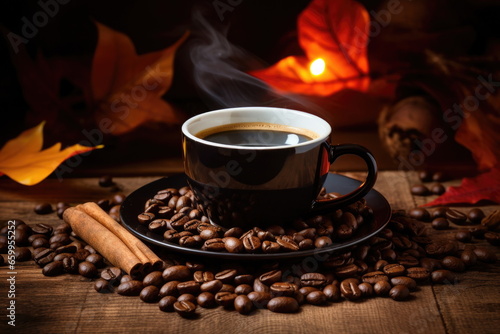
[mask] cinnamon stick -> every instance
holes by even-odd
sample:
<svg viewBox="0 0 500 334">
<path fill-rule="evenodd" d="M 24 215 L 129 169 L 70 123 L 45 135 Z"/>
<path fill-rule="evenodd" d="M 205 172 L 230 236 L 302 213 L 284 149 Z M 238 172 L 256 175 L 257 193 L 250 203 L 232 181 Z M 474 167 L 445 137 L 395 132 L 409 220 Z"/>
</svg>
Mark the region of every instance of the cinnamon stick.
<svg viewBox="0 0 500 334">
<path fill-rule="evenodd" d="M 143 264 L 131 250 L 119 238 L 93 218 L 84 212 L 72 207 L 65 210 L 63 215 L 64 221 L 68 223 L 76 234 L 100 253 L 104 257 L 114 265 L 120 268 L 132 276 L 136 277 L 142 274 L 143 268 Z"/>
<path fill-rule="evenodd" d="M 94 202 L 89 202 L 77 206 L 76 208 L 84 212 L 96 220 L 110 231 L 122 241 L 137 257 L 144 264 L 150 263 L 155 268 L 162 268 L 163 262 L 150 248 L 137 238 L 134 236 L 122 226 L 112 218 Z"/>
</svg>

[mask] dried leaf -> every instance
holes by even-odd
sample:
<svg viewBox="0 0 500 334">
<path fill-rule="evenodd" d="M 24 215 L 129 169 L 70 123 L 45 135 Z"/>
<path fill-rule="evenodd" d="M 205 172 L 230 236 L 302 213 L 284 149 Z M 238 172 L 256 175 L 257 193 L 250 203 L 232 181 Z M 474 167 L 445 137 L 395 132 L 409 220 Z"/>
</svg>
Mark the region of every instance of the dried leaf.
<svg viewBox="0 0 500 334">
<path fill-rule="evenodd" d="M 347 88 L 366 91 L 369 84 L 367 50 L 369 19 L 369 15 L 363 6 L 355 1 L 335 0 L 315 0 L 299 15 L 298 24 L 299 43 L 306 56 L 291 56 L 283 59 L 276 64 L 266 69 L 249 72 L 254 76 L 263 80 L 279 91 L 321 96 L 328 96 L 342 89 Z M 324 60 L 325 68 L 321 74 L 314 75 L 310 69 L 311 63 L 320 58 Z"/>
<path fill-rule="evenodd" d="M 49 148 L 42 150 L 43 142 L 43 129 L 45 121 L 36 126 L 23 132 L 17 137 L 7 142 L 0 151 L 0 175 L 5 174 L 17 182 L 26 185 L 34 185 L 40 182 L 48 176 L 65 160 L 75 155 L 81 154 L 103 146 L 89 147 L 77 144 L 60 150 L 62 144 L 58 143 Z"/>
<path fill-rule="evenodd" d="M 466 203 L 471 204 L 475 204 L 482 200 L 491 201 L 496 203 L 500 203 L 500 165 L 494 168 L 473 178 L 464 178 L 460 186 L 456 187 L 449 187 L 445 193 L 436 199 L 424 205 L 425 206 L 433 206 L 453 204 L 462 204 Z"/>
<path fill-rule="evenodd" d="M 173 45 L 163 50 L 140 55 L 138 55 L 132 42 L 128 36 L 96 22 L 99 34 L 98 42 L 94 56 L 91 78 L 93 100 L 99 105 L 96 117 L 99 125 L 104 119 L 109 125 L 109 132 L 113 134 L 123 134 L 148 121 L 155 121 L 170 124 L 177 124 L 183 121 L 181 114 L 175 111 L 173 107 L 161 98 L 171 86 L 173 75 L 173 62 L 176 51 L 188 36 L 188 31 Z"/>
</svg>

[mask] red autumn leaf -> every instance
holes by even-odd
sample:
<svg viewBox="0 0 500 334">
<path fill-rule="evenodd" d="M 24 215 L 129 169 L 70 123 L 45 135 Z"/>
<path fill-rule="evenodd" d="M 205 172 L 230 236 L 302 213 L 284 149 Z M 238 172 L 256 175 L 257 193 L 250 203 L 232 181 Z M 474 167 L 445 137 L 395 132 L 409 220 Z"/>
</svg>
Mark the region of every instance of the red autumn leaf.
<svg viewBox="0 0 500 334">
<path fill-rule="evenodd" d="M 173 77 L 173 63 L 176 50 L 182 44 L 190 33 L 185 33 L 176 43 L 166 49 L 141 55 L 137 54 L 134 45 L 128 36 L 96 22 L 99 36 L 92 66 L 91 80 L 92 98 L 97 103 L 96 120 L 103 130 L 116 135 L 125 133 L 148 121 L 162 122 L 168 124 L 177 124 L 183 121 L 182 114 L 176 111 L 172 106 L 162 99 L 162 95 L 170 88 Z"/>
<path fill-rule="evenodd" d="M 500 165 L 492 169 L 473 178 L 464 178 L 460 186 L 456 187 L 449 187 L 445 193 L 436 199 L 424 205 L 425 206 L 433 206 L 455 204 L 475 204 L 482 200 L 488 200 L 496 203 L 500 203 Z"/>
<path fill-rule="evenodd" d="M 299 43 L 306 56 L 288 56 L 269 68 L 250 72 L 251 75 L 263 80 L 279 91 L 321 96 L 327 96 L 345 88 L 366 91 L 369 84 L 367 50 L 369 16 L 365 8 L 360 4 L 354 1 L 336 0 L 313 0 L 310 4 L 300 15 L 298 21 L 298 33 Z M 312 63 L 320 67 L 315 69 L 311 68 Z M 317 60 L 322 59 L 323 63 Z"/>
</svg>

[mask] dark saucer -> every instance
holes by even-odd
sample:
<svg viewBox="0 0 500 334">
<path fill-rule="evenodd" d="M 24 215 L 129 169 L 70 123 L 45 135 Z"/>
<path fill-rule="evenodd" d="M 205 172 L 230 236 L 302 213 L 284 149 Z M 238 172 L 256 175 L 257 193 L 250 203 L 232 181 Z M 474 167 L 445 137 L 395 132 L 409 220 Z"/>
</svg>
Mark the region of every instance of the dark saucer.
<svg viewBox="0 0 500 334">
<path fill-rule="evenodd" d="M 128 196 L 122 204 L 120 213 L 123 226 L 139 238 L 147 242 L 175 251 L 187 254 L 216 258 L 236 260 L 265 260 L 284 259 L 323 255 L 347 248 L 362 242 L 376 234 L 386 226 L 391 217 L 391 208 L 385 197 L 375 190 L 371 190 L 365 197 L 368 206 L 372 207 L 374 214 L 374 221 L 370 224 L 363 224 L 350 239 L 335 243 L 328 247 L 301 251 L 270 254 L 260 254 L 215 252 L 189 248 L 165 241 L 161 235 L 150 232 L 147 227 L 138 224 L 137 217 L 144 209 L 145 202 L 156 194 L 159 190 L 167 188 L 179 188 L 187 185 L 185 174 L 180 174 L 156 180 L 136 190 Z M 328 192 L 348 193 L 359 186 L 361 182 L 345 176 L 330 173 L 324 185 Z"/>
</svg>

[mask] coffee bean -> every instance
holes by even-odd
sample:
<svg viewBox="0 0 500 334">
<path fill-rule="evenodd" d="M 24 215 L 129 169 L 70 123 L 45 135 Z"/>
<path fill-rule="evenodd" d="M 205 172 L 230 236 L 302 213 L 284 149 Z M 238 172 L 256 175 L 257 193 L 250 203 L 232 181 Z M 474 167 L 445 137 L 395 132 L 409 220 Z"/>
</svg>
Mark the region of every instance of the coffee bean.
<svg viewBox="0 0 500 334">
<path fill-rule="evenodd" d="M 82 261 L 84 262 L 79 263 L 78 268 L 78 273 L 82 276 L 86 277 L 87 278 L 92 278 L 96 276 L 98 272 L 98 271 L 94 264 L 86 261 Z"/>
<path fill-rule="evenodd" d="M 243 235 L 244 231 L 242 228 L 238 227 L 234 227 L 229 229 L 224 233 L 224 237 L 230 237 L 239 238 Z"/>
<path fill-rule="evenodd" d="M 300 288 L 299 291 L 303 296 L 307 296 L 310 292 L 317 291 L 319 291 L 319 289 L 311 286 L 307 286 Z"/>
<path fill-rule="evenodd" d="M 79 266 L 78 262 L 75 258 L 71 257 L 67 257 L 62 260 L 64 269 L 65 272 L 71 274 L 77 274 L 79 271 Z"/>
<path fill-rule="evenodd" d="M 472 238 L 472 235 L 470 231 L 462 230 L 455 233 L 455 239 L 462 242 L 466 243 L 471 242 Z"/>
<path fill-rule="evenodd" d="M 148 286 L 153 285 L 159 288 L 163 286 L 164 282 L 163 276 L 161 271 L 152 271 L 143 278 L 143 282 L 144 286 Z"/>
<path fill-rule="evenodd" d="M 320 273 L 305 273 L 307 274 L 303 274 L 300 278 L 300 281 L 302 286 L 310 286 L 314 287 L 319 288 L 323 287 L 327 282 L 326 276 Z"/>
<path fill-rule="evenodd" d="M 200 289 L 201 291 L 206 292 L 210 292 L 214 294 L 220 291 L 223 286 L 223 283 L 219 280 L 211 280 L 213 281 L 206 282 L 201 284 Z"/>
<path fill-rule="evenodd" d="M 33 254 L 33 258 L 35 262 L 36 263 L 41 267 L 43 267 L 49 263 L 53 261 L 56 254 L 52 249 L 49 249 L 37 248 L 41 250 L 40 252 L 37 252 L 37 254 Z"/>
<path fill-rule="evenodd" d="M 432 243 L 425 246 L 425 250 L 429 256 L 435 256 L 439 257 L 442 256 L 455 254 L 458 249 L 458 245 L 456 241 L 447 240 L 444 240 L 440 241 L 435 241 Z"/>
<path fill-rule="evenodd" d="M 270 300 L 267 304 L 267 307 L 270 311 L 278 313 L 294 313 L 298 311 L 300 306 L 296 299 L 295 299 L 291 297 L 286 297 L 280 296 L 282 297 L 275 297 Z"/>
<path fill-rule="evenodd" d="M 118 283 L 121 283 L 119 284 L 123 283 L 133 280 L 133 278 L 129 275 L 123 275 L 119 281 Z"/>
<path fill-rule="evenodd" d="M 259 278 L 259 282 L 261 282 L 266 285 L 269 286 L 276 282 L 280 281 L 282 278 L 282 272 L 279 270 L 273 270 L 262 274 Z"/>
<path fill-rule="evenodd" d="M 42 215 L 44 214 L 48 214 L 53 212 L 53 209 L 50 203 L 38 203 L 34 208 L 35 213 Z"/>
<path fill-rule="evenodd" d="M 182 294 L 177 297 L 177 301 L 188 301 L 194 304 L 196 304 L 196 297 L 194 295 L 186 293 L 187 294 Z"/>
<path fill-rule="evenodd" d="M 30 245 L 28 240 L 30 236 L 32 233 L 31 229 L 28 225 L 24 224 L 23 225 L 19 225 L 15 230 L 14 234 L 14 238 L 16 246 L 26 246 Z"/>
<path fill-rule="evenodd" d="M 458 225 L 462 225 L 466 223 L 467 219 L 467 216 L 461 212 L 456 210 L 451 209 L 448 209 L 447 213 L 446 211 L 446 217 L 449 221 Z"/>
<path fill-rule="evenodd" d="M 180 316 L 185 317 L 190 317 L 194 315 L 195 314 L 196 306 L 194 303 L 187 301 L 178 301 L 173 304 L 174 311 L 175 310 Z"/>
<path fill-rule="evenodd" d="M 104 267 L 105 263 L 104 262 L 104 258 L 99 254 L 89 254 L 84 260 L 94 264 L 97 268 L 101 268 Z"/>
<path fill-rule="evenodd" d="M 353 300 L 358 299 L 362 296 L 362 294 L 358 286 L 359 282 L 357 279 L 353 278 L 349 278 L 344 280 L 343 280 L 340 285 L 340 289 L 342 296 L 343 296 L 347 299 Z"/>
<path fill-rule="evenodd" d="M 253 309 L 254 307 L 253 303 L 249 298 L 248 296 L 244 295 L 238 295 L 234 300 L 234 307 L 237 312 L 241 314 L 246 314 L 250 313 Z"/>
<path fill-rule="evenodd" d="M 324 248 L 329 246 L 333 244 L 332 239 L 326 236 L 323 236 L 318 238 L 314 241 L 314 246 L 317 248 Z"/>
<path fill-rule="evenodd" d="M 420 196 L 425 196 L 429 194 L 429 190 L 425 185 L 421 184 L 416 184 L 412 186 L 410 190 L 413 195 Z"/>
<path fill-rule="evenodd" d="M 369 272 L 363 275 L 362 277 L 362 281 L 365 283 L 374 284 L 378 281 L 383 280 L 388 281 L 389 279 L 387 275 L 384 272 L 380 271 L 372 271 L 374 272 Z"/>
<path fill-rule="evenodd" d="M 431 223 L 433 228 L 437 230 L 441 230 L 448 229 L 449 227 L 449 223 L 447 219 L 439 217 L 440 218 L 435 218 Z"/>
<path fill-rule="evenodd" d="M 216 306 L 215 297 L 213 293 L 209 292 L 203 292 L 198 295 L 196 300 L 198 305 L 204 308 L 210 308 Z"/>
<path fill-rule="evenodd" d="M 337 267 L 335 270 L 335 273 L 338 277 L 343 278 L 355 276 L 358 272 L 359 271 L 359 267 L 355 264 L 348 264 L 346 265 Z"/>
<path fill-rule="evenodd" d="M 486 227 L 482 225 L 478 225 L 474 227 L 468 229 L 471 234 L 474 238 L 482 239 L 484 238 L 484 234 L 489 231 L 488 230 L 487 227 Z"/>
<path fill-rule="evenodd" d="M 373 286 L 375 294 L 376 294 L 379 296 L 387 296 L 392 287 L 390 283 L 386 281 L 378 281 Z"/>
<path fill-rule="evenodd" d="M 120 281 L 122 277 L 122 272 L 120 268 L 116 267 L 109 267 L 102 270 L 100 276 L 103 279 L 110 282 L 114 285 L 120 283 Z"/>
<path fill-rule="evenodd" d="M 446 190 L 444 186 L 440 183 L 435 183 L 429 186 L 430 193 L 437 195 L 441 195 L 446 192 Z"/>
<path fill-rule="evenodd" d="M 299 289 L 297 285 L 293 283 L 287 282 L 274 282 L 270 287 L 271 295 L 274 296 L 288 296 L 290 297 L 295 295 L 295 294 Z"/>
<path fill-rule="evenodd" d="M 120 283 L 116 289 L 116 292 L 121 295 L 128 296 L 138 296 L 144 287 L 142 281 L 135 280 L 131 280 L 126 282 Z"/>
<path fill-rule="evenodd" d="M 238 274 L 237 270 L 233 269 L 227 269 L 220 272 L 216 273 L 214 277 L 216 280 L 220 280 L 221 282 L 225 284 L 229 284 L 233 283 L 234 279 L 234 277 Z"/>
<path fill-rule="evenodd" d="M 99 186 L 104 187 L 110 187 L 114 185 L 114 183 L 112 177 L 109 175 L 105 175 L 100 177 L 98 182 Z"/>
<path fill-rule="evenodd" d="M 415 290 L 417 286 L 416 280 L 415 280 L 412 278 L 404 276 L 399 276 L 391 278 L 390 283 L 394 286 L 398 285 L 402 285 L 406 286 L 409 290 Z M 429 273 L 429 275 L 428 278 L 430 275 Z"/>
<path fill-rule="evenodd" d="M 326 303 L 328 299 L 324 292 L 320 290 L 316 290 L 318 291 L 313 291 L 311 292 L 305 296 L 306 298 L 307 303 L 311 304 L 312 305 L 322 305 Z"/>
<path fill-rule="evenodd" d="M 418 172 L 418 178 L 423 182 L 427 182 L 432 181 L 432 177 L 433 173 L 429 171 L 425 170 L 423 170 Z"/>
<path fill-rule="evenodd" d="M 482 220 L 485 216 L 484 212 L 481 209 L 477 208 L 472 208 L 467 214 L 467 216 L 472 224 L 480 224 Z"/>
<path fill-rule="evenodd" d="M 389 291 L 389 295 L 393 300 L 397 301 L 401 301 L 406 300 L 410 296 L 410 292 L 408 288 L 404 285 L 396 285 Z"/>
<path fill-rule="evenodd" d="M 242 294 L 247 295 L 254 290 L 253 289 L 249 284 L 241 284 L 237 286 L 236 285 L 234 292 L 235 293 L 239 295 Z"/>
<path fill-rule="evenodd" d="M 164 280 L 168 282 L 169 281 L 177 280 L 179 281 L 183 281 L 188 280 L 191 276 L 191 272 L 187 266 L 183 265 L 176 265 L 168 268 L 164 270 L 162 275 Z"/>
<path fill-rule="evenodd" d="M 233 285 L 229 284 L 223 284 L 219 291 L 220 292 L 227 292 L 234 293 L 235 289 L 235 287 Z"/>
<path fill-rule="evenodd" d="M 412 279 L 413 279 L 418 282 L 422 282 L 428 280 L 430 276 L 430 272 L 427 268 L 421 267 L 414 267 L 410 268 L 407 268 L 407 276 Z"/>
<path fill-rule="evenodd" d="M 439 208 L 435 208 L 431 213 L 431 218 L 435 219 L 436 218 L 446 218 L 446 214 L 448 210 L 447 208 L 443 207 L 437 207 Z"/>
<path fill-rule="evenodd" d="M 280 251 L 281 247 L 277 242 L 270 241 L 268 240 L 264 240 L 262 243 L 262 249 L 263 253 L 270 254 L 276 253 Z"/>
<path fill-rule="evenodd" d="M 143 288 L 140 293 L 139 296 L 142 301 L 148 303 L 154 303 L 158 301 L 159 297 L 159 290 L 157 286 L 153 285 L 150 285 Z"/>
<path fill-rule="evenodd" d="M 255 252 L 261 249 L 261 243 L 260 239 L 256 236 L 249 235 L 245 237 L 244 237 L 242 241 L 244 247 L 247 252 Z"/>
<path fill-rule="evenodd" d="M 32 227 L 32 233 L 37 234 L 42 234 L 46 236 L 50 236 L 53 230 L 53 228 L 49 225 L 40 223 L 33 226 Z"/>
<path fill-rule="evenodd" d="M 359 284 L 358 287 L 361 292 L 363 297 L 370 297 L 372 296 L 374 292 L 373 287 L 371 284 L 363 282 L 364 283 Z"/>
<path fill-rule="evenodd" d="M 225 244 L 222 238 L 215 238 L 207 240 L 206 240 L 203 245 L 202 249 L 209 251 L 217 252 L 221 252 L 225 250 Z"/>
<path fill-rule="evenodd" d="M 215 279 L 215 277 L 213 273 L 209 271 L 205 271 L 199 270 L 194 273 L 193 276 L 194 281 L 201 284 L 202 283 L 211 281 Z"/>
<path fill-rule="evenodd" d="M 237 285 L 243 284 L 247 284 L 251 285 L 252 284 L 254 279 L 253 275 L 249 274 L 244 274 L 240 275 L 237 275 L 234 279 L 234 283 Z"/>
<path fill-rule="evenodd" d="M 64 271 L 63 261 L 55 261 L 49 263 L 44 266 L 42 270 L 42 274 L 46 276 L 56 276 L 61 275 Z"/>
<path fill-rule="evenodd" d="M 16 247 L 14 251 L 14 253 L 16 261 L 22 262 L 31 260 L 32 258 L 32 254 L 29 248 L 27 247 Z"/>
<path fill-rule="evenodd" d="M 458 282 L 458 279 L 456 275 L 452 272 L 448 270 L 444 269 L 438 269 L 440 270 L 433 271 L 431 274 L 431 278 L 432 282 L 442 284 L 454 284 Z"/>
<path fill-rule="evenodd" d="M 472 248 L 468 248 L 466 247 L 462 253 L 460 257 L 460 258 L 464 263 L 467 266 L 472 266 L 476 264 L 477 262 L 477 256 L 474 252 Z"/>
<path fill-rule="evenodd" d="M 178 290 L 177 289 L 177 285 L 181 282 L 177 281 L 169 281 L 162 286 L 159 292 L 159 296 L 161 297 L 170 296 L 178 296 L 179 294 Z"/>
<path fill-rule="evenodd" d="M 473 251 L 476 255 L 478 260 L 482 262 L 489 263 L 494 263 L 497 261 L 497 257 L 494 251 L 481 247 L 476 247 Z"/>
<path fill-rule="evenodd" d="M 447 256 L 442 259 L 442 263 L 443 267 L 452 271 L 457 272 L 463 272 L 465 269 L 465 264 L 461 259 L 454 256 Z"/>
<path fill-rule="evenodd" d="M 484 233 L 484 238 L 485 238 L 487 242 L 494 246 L 500 246 L 500 233 L 491 231 Z"/>
<path fill-rule="evenodd" d="M 187 281 L 178 283 L 177 288 L 179 294 L 190 294 L 197 295 L 200 291 L 200 285 L 196 282 L 193 280 L 189 281 Z"/>
<path fill-rule="evenodd" d="M 286 251 L 297 251 L 300 249 L 297 243 L 290 237 L 286 235 L 281 236 L 277 237 L 276 242 Z"/>
<path fill-rule="evenodd" d="M 406 273 L 406 269 L 403 265 L 399 264 L 387 264 L 383 269 L 383 271 L 387 276 L 392 277 L 404 275 Z"/>
<path fill-rule="evenodd" d="M 219 292 L 215 294 L 215 299 L 216 303 L 224 307 L 225 308 L 230 308 L 234 307 L 234 301 L 238 295 L 234 293 L 223 291 L 225 292 Z"/>
<path fill-rule="evenodd" d="M 244 247 L 243 242 L 239 239 L 236 237 L 225 237 L 223 240 L 225 249 L 230 253 L 238 253 L 242 251 Z"/>
<path fill-rule="evenodd" d="M 416 219 L 420 221 L 424 221 L 427 222 L 431 220 L 431 217 L 430 212 L 423 208 L 415 208 L 409 211 L 409 216 L 414 219 Z"/>
<path fill-rule="evenodd" d="M 105 280 L 101 278 L 98 278 L 94 283 L 94 288 L 97 292 L 102 293 L 108 293 L 112 292 L 112 289 L 108 281 Z"/>
<path fill-rule="evenodd" d="M 163 296 L 165 297 L 161 298 L 158 304 L 159 308 L 162 312 L 173 312 L 174 310 L 174 304 L 177 300 L 177 298 L 172 296 Z"/>
<path fill-rule="evenodd" d="M 352 236 L 354 232 L 352 227 L 345 224 L 340 224 L 342 225 L 339 225 L 336 231 L 336 234 L 338 238 L 343 240 L 348 239 Z"/>
</svg>

